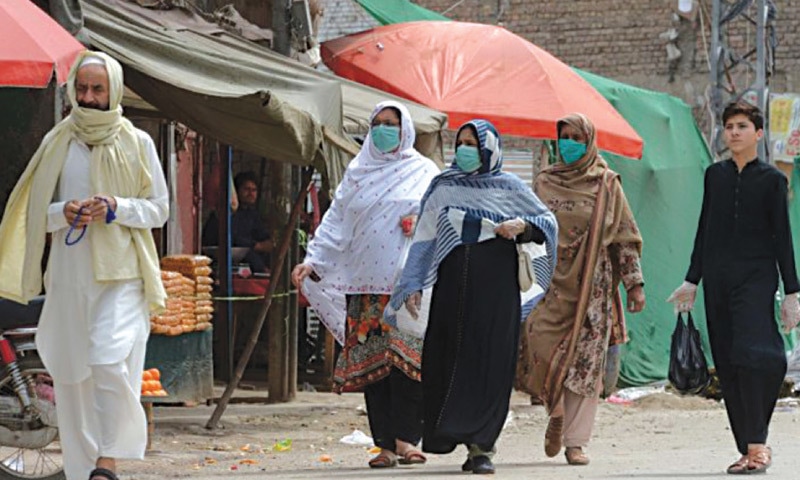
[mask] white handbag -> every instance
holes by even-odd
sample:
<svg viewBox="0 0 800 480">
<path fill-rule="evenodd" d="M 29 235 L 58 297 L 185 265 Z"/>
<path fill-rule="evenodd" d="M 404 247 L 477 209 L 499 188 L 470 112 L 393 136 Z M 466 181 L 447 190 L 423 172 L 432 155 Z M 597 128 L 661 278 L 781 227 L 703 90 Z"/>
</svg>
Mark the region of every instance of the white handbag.
<svg viewBox="0 0 800 480">
<path fill-rule="evenodd" d="M 518 279 L 521 292 L 528 292 L 533 286 L 537 284 L 537 280 L 535 272 L 533 268 L 532 259 L 547 255 L 545 245 L 533 242 L 517 244 L 518 260 Z"/>
<path fill-rule="evenodd" d="M 428 288 L 422 291 L 422 301 L 417 313 L 417 319 L 413 318 L 406 308 L 405 303 L 396 313 L 397 329 L 402 332 L 410 335 L 416 338 L 423 339 L 427 329 L 432 292 L 432 288 Z"/>
<path fill-rule="evenodd" d="M 518 260 L 518 278 L 520 290 L 522 292 L 528 291 L 532 287 L 536 280 L 535 273 L 533 269 L 531 256 L 525 247 L 525 244 L 517 244 Z"/>
<path fill-rule="evenodd" d="M 404 303 L 395 313 L 397 324 L 397 329 L 402 332 L 421 339 L 425 337 L 425 333 L 427 329 L 430 306 L 433 287 L 423 289 L 421 304 L 418 310 L 416 320 L 408 311 Z M 395 281 L 399 281 L 402 271 L 404 267 L 411 244 L 411 239 L 408 239 L 403 250 L 396 275 Z"/>
</svg>

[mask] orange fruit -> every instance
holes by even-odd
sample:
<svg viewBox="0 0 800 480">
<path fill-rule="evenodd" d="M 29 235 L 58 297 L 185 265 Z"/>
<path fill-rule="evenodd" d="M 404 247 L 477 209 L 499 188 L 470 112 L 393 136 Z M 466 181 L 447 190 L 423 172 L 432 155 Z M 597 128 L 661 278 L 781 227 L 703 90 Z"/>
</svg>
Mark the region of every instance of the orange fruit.
<svg viewBox="0 0 800 480">
<path fill-rule="evenodd" d="M 148 381 L 153 380 L 152 373 L 150 370 L 145 370 L 143 373 L 143 381 Z"/>
<path fill-rule="evenodd" d="M 152 377 L 152 380 L 160 380 L 161 375 L 159 370 L 155 368 L 151 369 L 149 371 Z"/>
</svg>

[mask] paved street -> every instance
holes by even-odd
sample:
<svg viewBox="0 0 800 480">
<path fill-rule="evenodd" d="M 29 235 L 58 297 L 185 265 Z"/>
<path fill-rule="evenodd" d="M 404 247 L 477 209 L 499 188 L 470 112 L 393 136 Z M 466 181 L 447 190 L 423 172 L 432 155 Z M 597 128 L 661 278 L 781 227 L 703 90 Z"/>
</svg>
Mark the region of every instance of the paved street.
<svg viewBox="0 0 800 480">
<path fill-rule="evenodd" d="M 154 449 L 144 462 L 126 462 L 122 465 L 125 479 L 150 480 L 169 478 L 191 478 L 206 480 L 238 477 L 251 479 L 270 478 L 383 478 L 438 479 L 461 475 L 460 465 L 464 458 L 464 450 L 442 456 L 432 456 L 427 465 L 378 471 L 365 468 L 371 455 L 365 447 L 344 445 L 338 440 L 357 428 L 369 434 L 367 419 L 357 408 L 363 404 L 362 396 L 301 393 L 295 403 L 280 405 L 232 405 L 223 418 L 225 428 L 212 432 L 203 428 L 211 412 L 210 407 L 157 409 L 157 422 Z M 496 478 L 523 479 L 709 479 L 726 477 L 724 468 L 737 458 L 723 408 L 717 403 L 695 398 L 682 399 L 664 395 L 648 397 L 631 406 L 603 404 L 600 409 L 595 437 L 589 451 L 593 463 L 586 467 L 567 466 L 562 455 L 550 460 L 544 456 L 542 442 L 546 419 L 542 407 L 527 406 L 526 397 L 517 394 L 512 398 L 513 419 L 504 432 L 498 446 Z M 800 479 L 800 412 L 797 408 L 785 407 L 776 412 L 770 440 L 775 453 L 768 479 Z M 288 438 L 292 440 L 291 450 L 279 452 L 275 444 Z"/>
</svg>

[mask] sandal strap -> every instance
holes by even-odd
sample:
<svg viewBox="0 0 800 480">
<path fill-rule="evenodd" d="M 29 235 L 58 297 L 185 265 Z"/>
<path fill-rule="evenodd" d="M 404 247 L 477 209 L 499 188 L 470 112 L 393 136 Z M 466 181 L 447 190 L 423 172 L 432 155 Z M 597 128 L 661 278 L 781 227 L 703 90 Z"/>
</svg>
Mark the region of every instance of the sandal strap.
<svg viewBox="0 0 800 480">
<path fill-rule="evenodd" d="M 732 464 L 731 463 L 731 467 L 747 465 L 749 458 L 747 455 L 743 455 L 742 457 Z"/>
<path fill-rule="evenodd" d="M 747 467 L 748 471 L 764 471 L 771 466 L 771 448 L 764 446 L 754 447 L 748 450 L 748 460 Z"/>
<path fill-rule="evenodd" d="M 390 452 L 383 451 L 368 462 L 369 465 L 372 466 L 390 467 L 397 464 L 397 460 L 396 455 Z"/>
<path fill-rule="evenodd" d="M 747 455 L 743 455 L 740 459 L 730 465 L 727 469 L 727 473 L 741 473 L 747 469 L 749 462 L 749 458 Z"/>
<path fill-rule="evenodd" d="M 103 477 L 109 480 L 120 480 L 113 471 L 103 468 L 96 468 L 92 470 L 89 476 L 90 480 L 95 477 Z"/>
<path fill-rule="evenodd" d="M 570 463 L 588 463 L 588 457 L 583 451 L 581 447 L 567 447 L 565 451 L 565 455 L 567 459 Z"/>
<path fill-rule="evenodd" d="M 750 455 L 749 462 L 754 463 L 758 463 L 763 465 L 767 465 L 771 462 L 771 458 L 769 454 L 765 452 L 759 452 L 754 454 Z"/>
</svg>

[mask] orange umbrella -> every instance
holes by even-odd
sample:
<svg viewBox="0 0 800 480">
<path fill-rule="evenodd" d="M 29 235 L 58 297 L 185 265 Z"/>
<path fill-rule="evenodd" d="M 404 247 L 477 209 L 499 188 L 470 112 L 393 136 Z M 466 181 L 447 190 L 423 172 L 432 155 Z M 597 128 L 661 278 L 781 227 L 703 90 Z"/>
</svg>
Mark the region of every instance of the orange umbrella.
<svg viewBox="0 0 800 480">
<path fill-rule="evenodd" d="M 490 120 L 503 134 L 537 138 L 555 139 L 556 135 L 556 120 L 572 112 L 580 112 L 588 116 L 597 127 L 599 148 L 631 158 L 642 158 L 643 140 L 605 98 L 568 66 L 547 52 L 502 27 L 462 22 L 422 21 L 388 25 L 322 43 L 322 57 L 326 65 L 341 76 L 417 102 L 447 113 L 452 127 L 478 116 Z"/>
<path fill-rule="evenodd" d="M 57 83 L 63 84 L 66 80 L 72 63 L 76 56 L 86 48 L 54 20 L 29 0 L 0 0 L 0 86 L 46 88 L 55 73 Z"/>
</svg>

